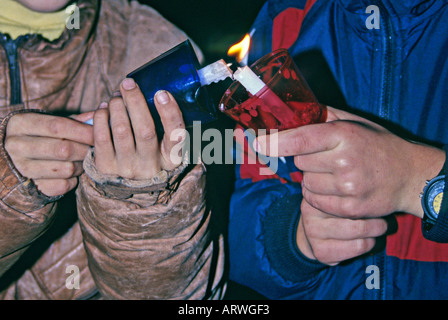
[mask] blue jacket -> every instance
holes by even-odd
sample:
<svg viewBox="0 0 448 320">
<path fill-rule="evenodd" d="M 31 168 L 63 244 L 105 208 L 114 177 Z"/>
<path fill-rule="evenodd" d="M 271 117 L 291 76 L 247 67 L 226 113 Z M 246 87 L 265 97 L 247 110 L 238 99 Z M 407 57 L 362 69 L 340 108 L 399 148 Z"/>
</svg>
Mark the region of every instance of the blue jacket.
<svg viewBox="0 0 448 320">
<path fill-rule="evenodd" d="M 320 102 L 359 114 L 379 123 L 403 137 L 440 146 L 448 143 L 448 95 L 448 0 L 373 1 L 369 0 L 271 0 L 265 4 L 255 22 L 249 63 L 280 47 L 288 48 Z M 270 176 L 260 176 L 257 172 L 261 164 L 241 164 L 236 167 L 235 191 L 232 197 L 229 228 L 230 278 L 257 291 L 271 299 L 448 299 L 448 245 L 429 241 L 422 236 L 421 220 L 406 214 L 396 214 L 397 231 L 378 242 L 378 247 L 373 252 L 333 267 L 308 259 L 301 254 L 295 243 L 295 233 L 300 214 L 301 191 L 300 186 L 301 175 L 288 158 L 286 163 L 280 162 L 277 173 Z M 379 25 L 375 27 L 371 11 L 365 11 L 373 3 L 379 10 Z"/>
</svg>

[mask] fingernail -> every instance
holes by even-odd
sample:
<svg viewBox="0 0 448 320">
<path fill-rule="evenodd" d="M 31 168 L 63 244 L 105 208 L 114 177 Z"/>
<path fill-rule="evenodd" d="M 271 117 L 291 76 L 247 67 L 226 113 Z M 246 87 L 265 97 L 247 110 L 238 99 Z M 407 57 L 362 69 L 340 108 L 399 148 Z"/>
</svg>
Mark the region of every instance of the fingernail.
<svg viewBox="0 0 448 320">
<path fill-rule="evenodd" d="M 106 102 L 101 102 L 98 108 L 99 109 L 104 109 L 108 107 L 108 103 Z"/>
<path fill-rule="evenodd" d="M 170 98 L 166 90 L 161 90 L 156 93 L 155 97 L 160 104 L 166 104 L 170 102 Z"/>
<path fill-rule="evenodd" d="M 136 83 L 135 83 L 134 79 L 130 78 L 127 78 L 122 81 L 122 85 L 125 90 L 131 90 L 135 88 L 136 87 Z"/>
</svg>

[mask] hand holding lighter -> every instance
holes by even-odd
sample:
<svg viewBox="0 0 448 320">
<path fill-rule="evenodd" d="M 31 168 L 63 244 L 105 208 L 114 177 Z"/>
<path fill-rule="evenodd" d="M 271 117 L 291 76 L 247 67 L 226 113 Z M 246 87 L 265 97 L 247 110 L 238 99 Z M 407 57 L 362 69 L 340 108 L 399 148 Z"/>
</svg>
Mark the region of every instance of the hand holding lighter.
<svg viewBox="0 0 448 320">
<path fill-rule="evenodd" d="M 154 95 L 159 90 L 166 90 L 170 92 L 176 100 L 182 112 L 186 126 L 191 127 L 194 121 L 201 121 L 202 124 L 208 123 L 216 119 L 217 109 L 206 87 L 210 83 L 219 81 L 232 76 L 232 73 L 225 62 L 221 60 L 200 69 L 198 59 L 189 40 L 187 40 L 166 52 L 129 74 L 128 77 L 133 78 L 139 86 L 146 100 L 155 124 L 156 130 L 160 139 L 163 135 L 163 127 L 156 109 L 154 102 Z"/>
</svg>

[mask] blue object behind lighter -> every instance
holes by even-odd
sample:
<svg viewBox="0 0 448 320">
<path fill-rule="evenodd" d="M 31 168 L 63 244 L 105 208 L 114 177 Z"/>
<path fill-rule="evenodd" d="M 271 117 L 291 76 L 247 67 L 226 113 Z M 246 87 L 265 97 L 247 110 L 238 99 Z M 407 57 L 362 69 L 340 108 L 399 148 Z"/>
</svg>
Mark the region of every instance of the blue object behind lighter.
<svg viewBox="0 0 448 320">
<path fill-rule="evenodd" d="M 210 95 L 207 91 L 206 84 L 198 73 L 199 67 L 199 62 L 197 57 L 189 40 L 186 40 L 178 45 L 142 66 L 129 74 L 127 76 L 134 79 L 139 86 L 146 99 L 154 121 L 157 133 L 159 138 L 163 137 L 164 130 L 159 116 L 154 103 L 154 95 L 159 90 L 167 90 L 174 96 L 183 114 L 186 127 L 191 127 L 194 121 L 201 121 L 201 123 L 208 123 L 214 120 L 217 109 Z M 229 68 L 228 71 L 224 70 L 224 74 L 228 72 L 224 77 L 232 75 Z"/>
</svg>

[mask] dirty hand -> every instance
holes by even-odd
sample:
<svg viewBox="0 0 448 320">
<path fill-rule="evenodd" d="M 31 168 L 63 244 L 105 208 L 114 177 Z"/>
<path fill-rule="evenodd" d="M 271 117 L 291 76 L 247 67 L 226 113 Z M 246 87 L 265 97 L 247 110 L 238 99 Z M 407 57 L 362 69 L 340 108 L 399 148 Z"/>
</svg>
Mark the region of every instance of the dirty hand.
<svg viewBox="0 0 448 320">
<path fill-rule="evenodd" d="M 115 96 L 107 103 L 103 103 L 94 115 L 94 133 L 95 163 L 98 170 L 104 174 L 117 175 L 124 178 L 137 180 L 150 179 L 163 169 L 171 170 L 177 167 L 181 161 L 181 156 L 174 156 L 173 150 L 181 150 L 180 145 L 184 142 L 186 134 L 185 127 L 181 112 L 171 93 L 164 91 L 160 91 L 156 93 L 154 101 L 165 131 L 162 141 L 158 140 L 153 120 L 146 101 L 141 91 L 133 79 L 128 78 L 123 80 L 120 87 L 121 96 Z"/>
</svg>

